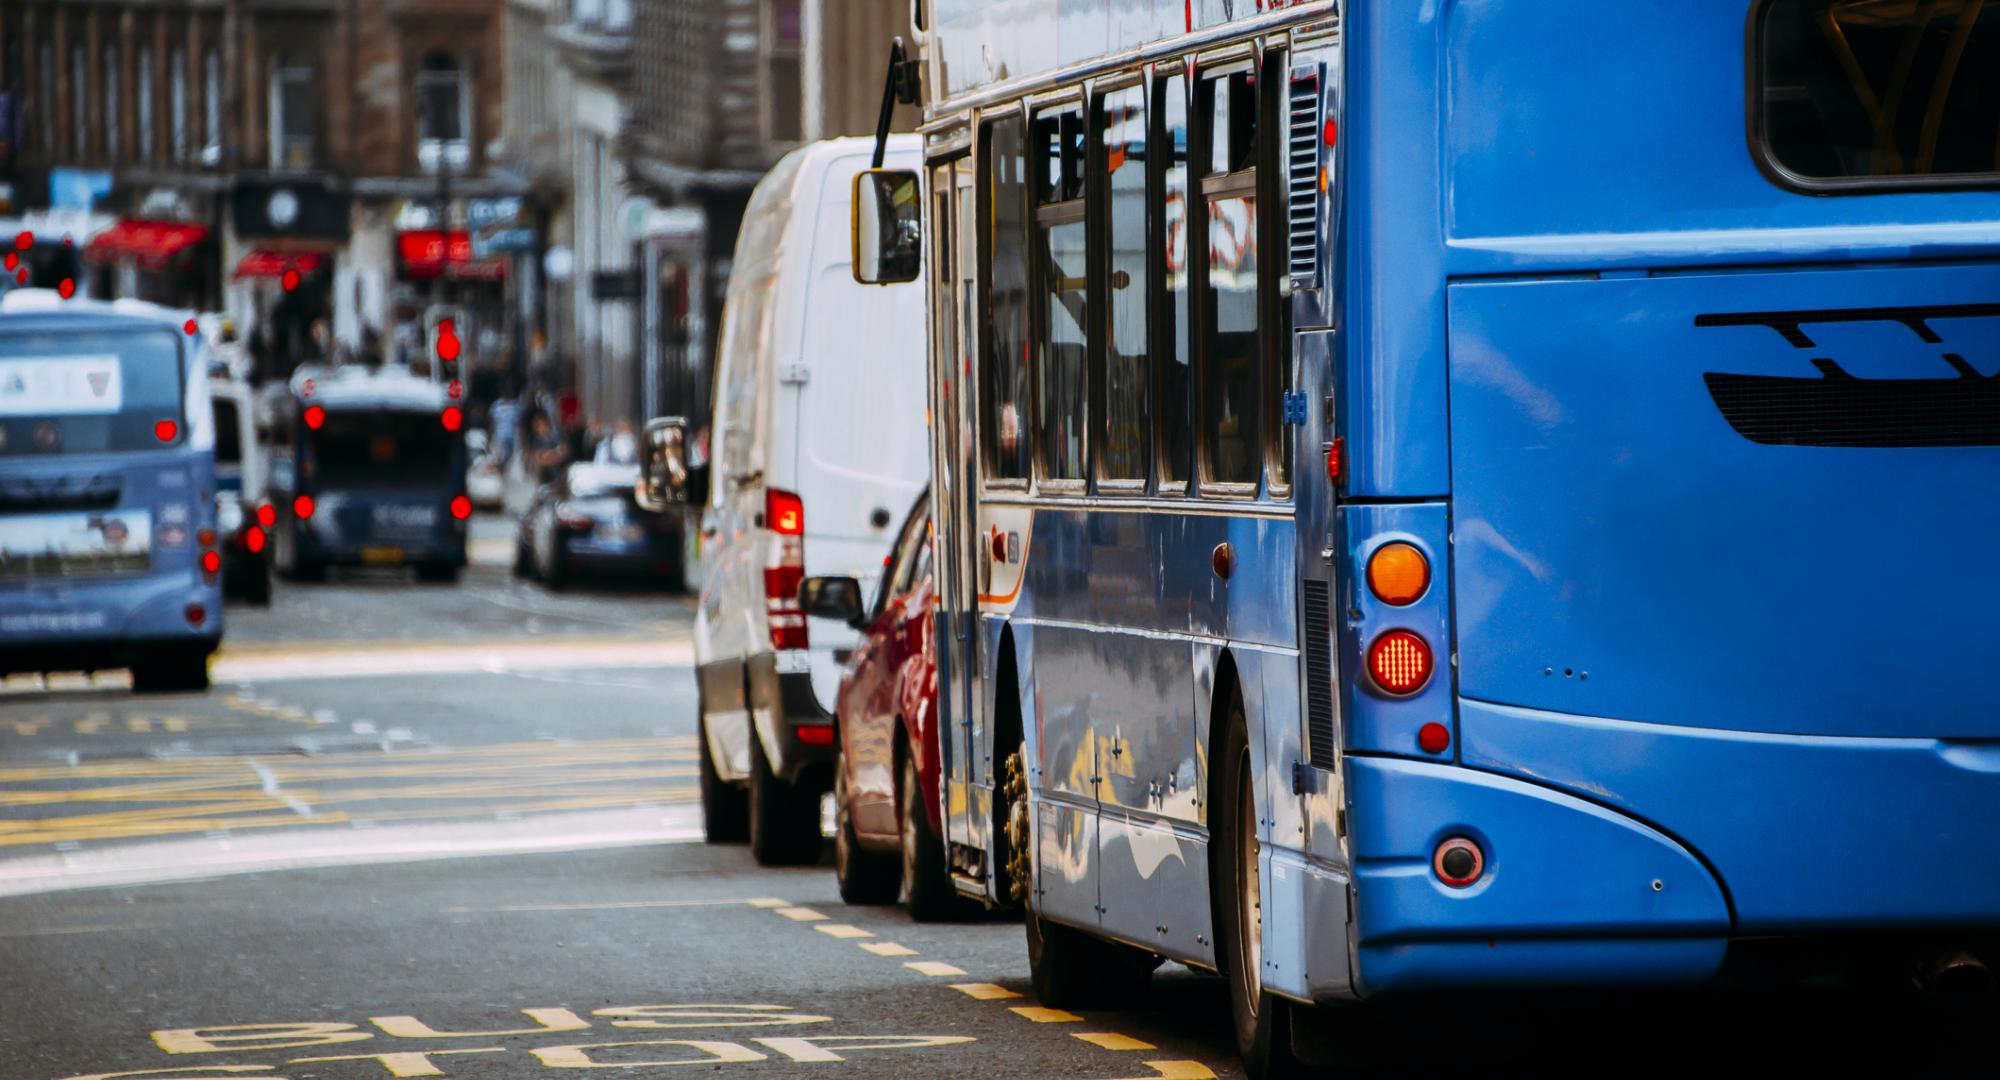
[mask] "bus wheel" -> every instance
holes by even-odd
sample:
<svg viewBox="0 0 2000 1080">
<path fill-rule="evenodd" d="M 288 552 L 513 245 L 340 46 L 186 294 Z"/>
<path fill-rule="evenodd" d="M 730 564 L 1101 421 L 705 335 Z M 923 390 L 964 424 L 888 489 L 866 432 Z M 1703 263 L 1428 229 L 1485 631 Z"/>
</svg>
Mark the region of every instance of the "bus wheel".
<svg viewBox="0 0 2000 1080">
<path fill-rule="evenodd" d="M 898 793 L 900 828 L 901 869 L 900 884 L 912 917 L 920 922 L 941 921 L 961 917 L 968 913 L 966 903 L 959 896 L 946 863 L 944 844 L 931 825 L 921 797 L 921 786 L 914 759 L 915 747 L 905 753 Z"/>
<path fill-rule="evenodd" d="M 1032 902 L 1031 830 L 1026 775 L 1024 740 L 1006 760 L 1004 781 L 1008 810 L 1005 826 L 1007 841 L 1007 876 L 1012 896 L 1022 903 L 1032 986 L 1039 1000 L 1053 1008 L 1125 1005 L 1145 994 L 1155 960 L 1070 927 L 1042 919 Z"/>
<path fill-rule="evenodd" d="M 697 740 L 699 784 L 705 839 L 708 844 L 742 843 L 748 839 L 748 810 L 745 791 L 739 786 L 722 780 L 714 766 L 708 744 L 704 719 L 698 719 Z"/>
<path fill-rule="evenodd" d="M 1294 1076 L 1300 1068 L 1292 1053 L 1289 1025 L 1292 1018 L 1290 1004 L 1261 990 L 1261 886 L 1254 787 L 1244 714 L 1240 700 L 1231 703 L 1222 751 L 1217 761 L 1219 793 L 1212 805 L 1221 810 L 1212 878 L 1220 948 L 1218 958 L 1228 978 L 1236 1042 L 1251 1080 Z"/>
<path fill-rule="evenodd" d="M 901 883 L 895 861 L 882 853 L 869 851 L 861 847 L 853 829 L 844 749 L 838 752 L 835 763 L 835 796 L 836 808 L 835 871 L 841 899 L 848 905 L 883 905 L 896 903 Z"/>
<path fill-rule="evenodd" d="M 133 691 L 137 693 L 202 692 L 209 688 L 208 652 L 204 650 L 179 652 L 134 664 L 131 669 Z"/>
<path fill-rule="evenodd" d="M 767 759 L 753 725 L 749 733 L 751 765 L 749 784 L 749 823 L 752 854 L 758 864 L 766 866 L 804 864 L 818 860 L 823 846 L 819 820 L 819 801 L 808 787 L 787 782 L 776 775 Z"/>
</svg>

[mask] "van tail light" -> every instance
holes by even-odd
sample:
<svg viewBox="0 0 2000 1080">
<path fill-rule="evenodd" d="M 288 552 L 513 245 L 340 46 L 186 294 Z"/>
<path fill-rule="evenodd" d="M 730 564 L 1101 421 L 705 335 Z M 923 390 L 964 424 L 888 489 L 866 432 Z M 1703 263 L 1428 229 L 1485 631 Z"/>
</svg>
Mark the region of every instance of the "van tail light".
<svg viewBox="0 0 2000 1080">
<path fill-rule="evenodd" d="M 243 534 L 243 544 L 250 554 L 260 554 L 266 546 L 266 535 L 262 527 L 253 525 L 246 528 Z"/>
<path fill-rule="evenodd" d="M 452 517 L 462 521 L 470 518 L 473 512 L 473 506 L 468 496 L 461 494 L 453 498 L 449 505 L 449 510 Z"/>
<path fill-rule="evenodd" d="M 1402 696 L 1416 693 L 1428 682 L 1434 665 L 1432 652 L 1427 642 L 1417 634 L 1406 630 L 1392 630 L 1377 637 L 1368 649 L 1367 666 L 1372 679 L 1381 690 L 1392 695 Z"/>
<path fill-rule="evenodd" d="M 803 536 L 803 509 L 801 496 L 777 489 L 766 489 L 765 521 L 768 528 L 782 536 Z"/>
<path fill-rule="evenodd" d="M 276 511 L 268 502 L 259 505 L 256 511 L 256 518 L 259 526 L 267 530 L 273 528 L 276 523 Z"/>
<path fill-rule="evenodd" d="M 315 503 L 312 496 L 302 494 L 295 497 L 292 504 L 294 516 L 300 520 L 307 520 L 312 517 L 315 509 Z"/>
</svg>

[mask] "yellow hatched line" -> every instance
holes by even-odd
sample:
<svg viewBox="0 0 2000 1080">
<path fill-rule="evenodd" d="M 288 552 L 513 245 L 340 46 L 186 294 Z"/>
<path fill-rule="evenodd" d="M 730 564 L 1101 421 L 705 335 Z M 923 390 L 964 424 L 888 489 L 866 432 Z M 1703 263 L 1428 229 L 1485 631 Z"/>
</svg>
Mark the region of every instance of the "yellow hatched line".
<svg viewBox="0 0 2000 1080">
<path fill-rule="evenodd" d="M 143 827 L 78 830 L 65 834 L 26 836 L 0 835 L 0 847 L 50 843 L 71 840 L 79 841 L 125 839 L 228 830 L 237 831 L 258 828 L 297 826 L 319 826 L 345 824 L 349 818 L 344 814 L 331 814 L 305 818 L 289 813 L 264 817 L 208 818 L 154 823 Z"/>
</svg>

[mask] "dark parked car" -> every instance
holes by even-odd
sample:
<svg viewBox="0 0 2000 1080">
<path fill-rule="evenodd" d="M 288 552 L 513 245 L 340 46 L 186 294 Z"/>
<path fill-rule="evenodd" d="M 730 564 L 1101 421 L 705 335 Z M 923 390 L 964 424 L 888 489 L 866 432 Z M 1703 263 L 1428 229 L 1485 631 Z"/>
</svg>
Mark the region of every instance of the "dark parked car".
<svg viewBox="0 0 2000 1080">
<path fill-rule="evenodd" d="M 514 572 L 517 577 L 537 577 L 550 589 L 559 589 L 572 579 L 587 574 L 647 578 L 677 590 L 683 583 L 683 516 L 675 510 L 657 513 L 640 509 L 632 499 L 639 467 L 627 464 L 583 463 L 569 466 L 553 481 L 538 489 L 518 528 Z"/>
<path fill-rule="evenodd" d="M 847 621 L 863 633 L 848 662 L 836 701 L 838 739 L 835 779 L 837 818 L 835 864 L 842 898 L 850 904 L 893 903 L 903 895 L 914 917 L 925 920 L 949 917 L 963 909 L 950 878 L 941 836 L 934 630 L 935 592 L 927 492 L 910 511 L 888 560 L 873 608 L 863 608 L 858 581 L 847 577 L 811 577 L 801 586 L 801 603 L 808 614 Z"/>
</svg>

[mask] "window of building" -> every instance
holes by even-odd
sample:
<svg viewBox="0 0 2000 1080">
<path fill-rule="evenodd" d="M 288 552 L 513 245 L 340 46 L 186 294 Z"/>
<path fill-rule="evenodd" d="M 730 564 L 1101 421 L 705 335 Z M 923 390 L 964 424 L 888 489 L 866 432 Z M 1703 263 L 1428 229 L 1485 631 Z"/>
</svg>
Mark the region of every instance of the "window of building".
<svg viewBox="0 0 2000 1080">
<path fill-rule="evenodd" d="M 38 50 L 38 71 L 37 78 L 39 99 L 30 110 L 23 110 L 31 115 L 38 114 L 49 117 L 49 121 L 41 123 L 40 140 L 45 157 L 53 158 L 56 152 L 55 138 L 58 115 L 55 111 L 55 57 L 53 46 L 48 42 L 42 42 Z"/>
<path fill-rule="evenodd" d="M 134 88 L 136 117 L 139 143 L 138 156 L 140 160 L 149 163 L 153 160 L 155 149 L 154 126 L 154 84 L 153 55 L 150 47 L 142 47 L 138 54 Z"/>
<path fill-rule="evenodd" d="M 270 139 L 270 164 L 274 170 L 305 170 L 313 167 L 315 154 L 316 78 L 314 69 L 307 60 L 283 56 L 274 64 L 269 93 Z"/>
<path fill-rule="evenodd" d="M 418 152 L 420 165 L 429 173 L 445 169 L 455 171 L 464 170 L 470 163 L 470 93 L 466 70 L 455 56 L 442 50 L 426 54 L 421 62 L 416 80 Z"/>
<path fill-rule="evenodd" d="M 766 0 L 764 8 L 764 54 L 765 136 L 768 141 L 783 143 L 794 142 L 803 139 L 803 38 L 801 5 L 799 0 Z"/>
<path fill-rule="evenodd" d="M 81 159 L 88 156 L 89 115 L 87 101 L 88 81 L 87 55 L 83 45 L 72 45 L 70 59 L 71 75 L 70 98 L 72 121 L 77 157 Z"/>
<path fill-rule="evenodd" d="M 212 49 L 206 52 L 204 59 L 204 141 L 201 159 L 204 166 L 215 167 L 221 163 L 222 153 L 222 68 L 219 53 Z"/>
<path fill-rule="evenodd" d="M 1025 481 L 1031 468 L 1027 433 L 1029 322 L 1027 258 L 1028 183 L 1025 135 L 1021 118 L 1011 116 L 985 124 L 982 132 L 981 219 L 980 239 L 989 246 L 984 263 L 989 268 L 984 285 L 983 378 L 981 400 L 982 449 L 990 463 L 989 475 L 1000 481 Z"/>
<path fill-rule="evenodd" d="M 1970 0 L 1944 0 L 1915 4 L 1902 0 L 1768 0 L 1752 22 L 1754 69 L 1753 144 L 1789 181 L 1808 187 L 1876 186 L 1964 181 L 1991 183 L 2000 172 L 2000 5 Z"/>
<path fill-rule="evenodd" d="M 104 144 L 107 161 L 116 161 L 121 153 L 120 96 L 120 78 L 119 57 L 116 47 L 107 45 L 102 49 L 102 64 L 104 95 Z"/>
<path fill-rule="evenodd" d="M 1245 70 L 1203 80 L 1201 109 L 1210 175 L 1202 182 L 1204 243 L 1201 290 L 1203 343 L 1201 381 L 1204 480 L 1221 485 L 1256 485 L 1264 459 L 1259 434 L 1259 387 L 1263 353 L 1259 314 L 1258 213 L 1254 148 L 1255 86 L 1251 74 Z"/>
<path fill-rule="evenodd" d="M 1036 341 L 1034 440 L 1040 477 L 1056 483 L 1083 480 L 1085 467 L 1090 313 L 1088 309 L 1088 231 L 1085 218 L 1086 146 L 1082 106 L 1072 105 L 1039 113 L 1034 120 L 1032 154 L 1036 166 L 1037 206 L 1035 214 L 1037 244 Z"/>
<path fill-rule="evenodd" d="M 1098 456 L 1100 483 L 1132 482 L 1141 487 L 1146 479 L 1151 435 L 1147 421 L 1149 358 L 1150 238 L 1147 176 L 1149 140 L 1145 88 L 1134 86 L 1110 92 L 1099 99 L 1098 120 L 1106 194 L 1104 221 L 1106 335 L 1102 351 L 1105 423 Z"/>
<path fill-rule="evenodd" d="M 171 157 L 176 162 L 188 161 L 190 141 L 186 57 L 183 51 L 176 49 L 170 54 L 169 91 L 171 146 Z"/>
<path fill-rule="evenodd" d="M 1159 362 L 1155 367 L 1154 418 L 1158 440 L 1157 489 L 1164 493 L 1184 492 L 1193 469 L 1192 372 L 1193 368 L 1191 231 L 1194 226 L 1195 206 L 1191 198 L 1188 85 L 1184 76 L 1174 75 L 1161 81 L 1157 103 L 1161 181 L 1162 291 Z"/>
</svg>

